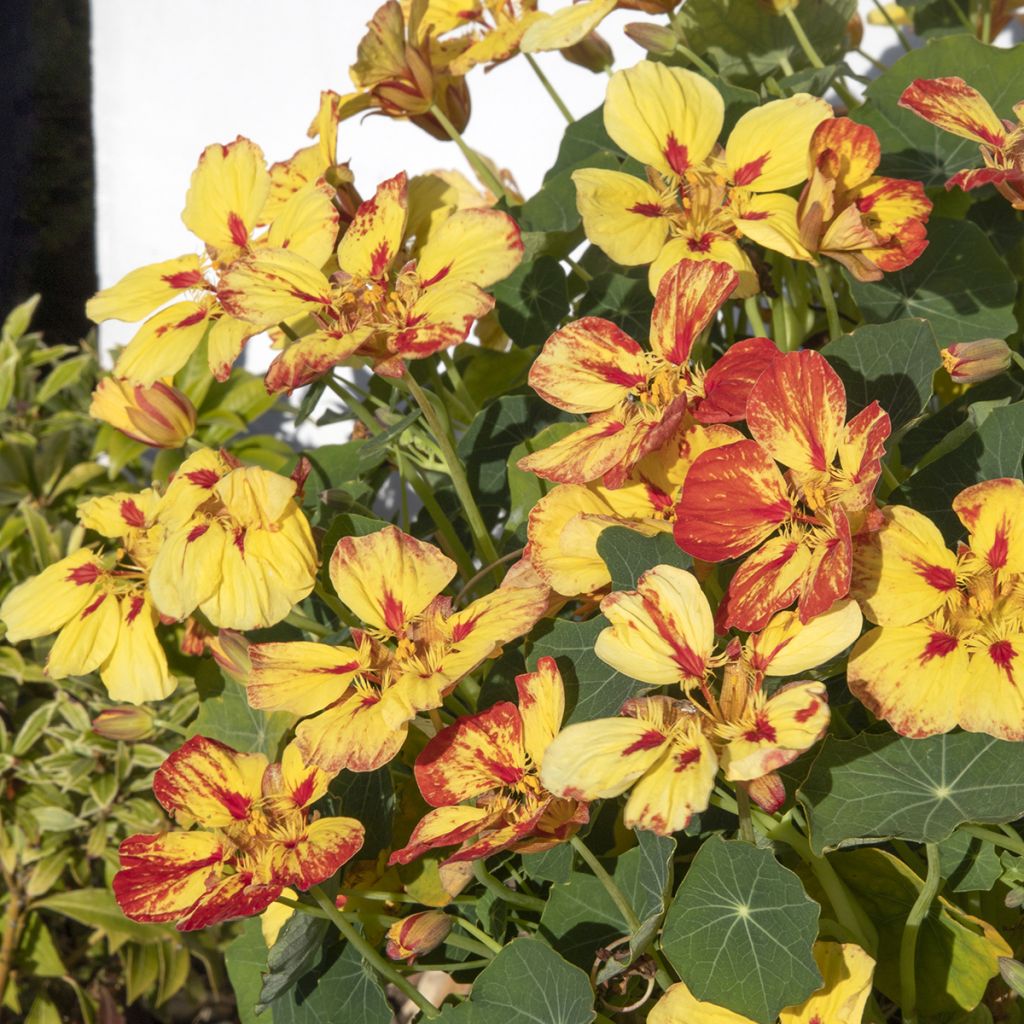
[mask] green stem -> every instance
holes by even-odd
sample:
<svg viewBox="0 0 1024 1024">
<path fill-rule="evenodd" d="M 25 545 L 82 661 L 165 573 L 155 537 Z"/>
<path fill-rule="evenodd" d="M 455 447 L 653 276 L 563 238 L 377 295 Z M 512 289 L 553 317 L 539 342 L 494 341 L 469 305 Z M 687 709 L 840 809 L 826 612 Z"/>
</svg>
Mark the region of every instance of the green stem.
<svg viewBox="0 0 1024 1024">
<path fill-rule="evenodd" d="M 483 182 L 489 187 L 496 198 L 510 201 L 501 183 L 486 164 L 474 150 L 466 144 L 462 136 L 452 123 L 435 103 L 430 107 L 430 112 L 437 120 L 452 141 L 456 143 L 463 155 Z"/>
<path fill-rule="evenodd" d="M 813 268 L 824 305 L 827 318 L 830 340 L 835 342 L 843 333 L 830 277 L 827 269 L 823 265 L 819 264 Z"/>
<path fill-rule="evenodd" d="M 331 634 L 333 630 L 323 625 L 293 609 L 284 620 L 288 624 L 311 633 L 319 637 L 325 637 Z"/>
<path fill-rule="evenodd" d="M 519 558 L 524 552 L 525 548 L 519 548 L 502 556 L 495 562 L 485 566 L 469 579 L 463 586 L 454 599 L 453 606 L 458 608 L 462 600 L 467 593 L 471 592 L 475 585 L 499 565 Z"/>
<path fill-rule="evenodd" d="M 404 374 L 404 380 L 423 414 L 445 461 L 452 482 L 464 511 L 478 552 L 485 563 L 497 562 L 498 554 L 492 538 L 485 525 L 448 430 L 443 425 L 431 401 L 410 372 Z"/>
<path fill-rule="evenodd" d="M 766 327 L 755 297 L 751 296 L 744 300 L 744 311 L 756 336 L 763 337 L 767 336 Z"/>
<path fill-rule="evenodd" d="M 456 394 L 472 417 L 480 408 L 469 393 L 461 374 L 450 351 L 441 349 L 439 356 L 446 369 L 446 375 L 450 378 Z"/>
<path fill-rule="evenodd" d="M 418 1006 L 426 1018 L 432 1020 L 440 1017 L 440 1011 L 376 950 L 337 907 L 332 899 L 318 885 L 310 888 L 310 892 L 342 935 L 362 956 L 365 961 Z"/>
<path fill-rule="evenodd" d="M 570 841 L 573 848 L 590 868 L 594 875 L 601 883 L 619 911 L 630 933 L 634 934 L 639 930 L 641 923 L 630 903 L 595 855 L 578 836 L 574 834 Z"/>
<path fill-rule="evenodd" d="M 593 281 L 593 276 L 584 268 L 578 263 L 566 255 L 561 258 L 571 269 L 576 276 L 580 278 L 585 284 Z"/>
<path fill-rule="evenodd" d="M 939 850 L 937 844 L 929 843 L 925 846 L 927 857 L 927 872 L 923 886 L 908 915 L 901 938 L 899 958 L 900 980 L 900 1004 L 904 1024 L 916 1024 L 917 1017 L 916 960 L 917 939 L 921 927 L 939 890 L 941 878 Z"/>
<path fill-rule="evenodd" d="M 736 782 L 735 792 L 739 825 L 739 837 L 743 840 L 752 844 L 756 841 L 751 815 L 751 808 L 750 799 L 746 784 L 742 782 Z"/>
<path fill-rule="evenodd" d="M 178 735 L 184 736 L 188 736 L 188 731 L 183 727 L 164 719 L 156 718 L 153 723 L 155 728 L 166 730 Z"/>
<path fill-rule="evenodd" d="M 822 69 L 826 67 L 803 28 L 796 14 L 794 7 L 788 6 L 783 12 L 808 62 L 817 69 Z M 837 77 L 832 81 L 832 86 L 849 109 L 860 105 Z"/>
<path fill-rule="evenodd" d="M 872 0 L 875 6 L 889 26 L 895 32 L 902 47 L 908 52 L 913 48 L 908 38 L 901 28 L 894 20 L 887 10 L 883 0 Z"/>
<path fill-rule="evenodd" d="M 885 486 L 879 490 L 879 496 L 884 499 L 900 487 L 900 482 L 891 469 L 884 461 L 881 462 L 882 478 Z"/>
<path fill-rule="evenodd" d="M 475 860 L 473 864 L 474 877 L 490 892 L 503 901 L 526 910 L 542 912 L 546 905 L 545 901 L 516 892 L 504 885 L 489 872 L 482 860 Z"/>
<path fill-rule="evenodd" d="M 493 959 L 494 953 L 490 948 L 482 943 L 459 935 L 450 934 L 446 937 L 445 942 L 453 947 L 467 951 L 486 958 L 485 963 Z M 502 948 L 499 946 L 497 952 Z"/>
<path fill-rule="evenodd" d="M 991 0 L 981 0 L 982 6 L 981 37 L 981 41 L 988 46 L 991 43 L 992 29 L 992 4 Z"/>
<path fill-rule="evenodd" d="M 501 952 L 503 946 L 484 931 L 462 917 L 453 917 L 453 922 L 462 928 L 481 942 L 488 949 L 495 954 Z"/>
<path fill-rule="evenodd" d="M 1024 839 L 999 833 L 981 826 L 969 824 L 960 825 L 959 831 L 981 839 L 992 844 L 1012 851 L 1018 854 L 1024 855 Z"/>
<path fill-rule="evenodd" d="M 361 401 L 348 390 L 344 383 L 329 373 L 324 379 L 327 386 L 337 397 L 341 398 L 344 403 L 368 429 L 374 435 L 381 432 L 381 426 Z"/>
<path fill-rule="evenodd" d="M 681 43 L 677 43 L 676 48 L 676 52 L 678 53 L 697 68 L 705 75 L 709 78 L 714 79 L 719 78 L 718 73 L 708 64 L 694 52 Z"/>
<path fill-rule="evenodd" d="M 573 124 L 575 119 L 531 53 L 524 53 L 526 60 L 568 124 Z"/>
<path fill-rule="evenodd" d="M 292 909 L 320 919 L 329 920 L 328 914 L 320 908 L 312 906 L 299 900 L 281 896 L 279 896 L 276 902 Z"/>
</svg>

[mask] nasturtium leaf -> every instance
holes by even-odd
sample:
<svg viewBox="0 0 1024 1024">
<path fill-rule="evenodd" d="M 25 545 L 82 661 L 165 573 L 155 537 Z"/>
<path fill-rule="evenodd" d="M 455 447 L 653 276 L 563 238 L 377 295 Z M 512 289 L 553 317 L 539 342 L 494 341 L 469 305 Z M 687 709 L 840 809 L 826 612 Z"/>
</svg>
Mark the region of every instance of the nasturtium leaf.
<svg viewBox="0 0 1024 1024">
<path fill-rule="evenodd" d="M 687 0 L 674 21 L 685 36 L 687 46 L 696 53 L 710 55 L 724 78 L 739 85 L 757 87 L 765 76 L 779 73 L 780 65 L 787 63 L 795 69 L 805 68 L 809 62 L 790 25 L 769 6 L 742 0 Z M 845 28 L 856 9 L 856 0 L 816 0 L 812 7 L 798 12 L 802 26 L 820 57 L 827 63 L 845 51 Z"/>
<path fill-rule="evenodd" d="M 531 938 L 519 938 L 508 944 L 476 978 L 469 1003 L 470 1012 L 451 1018 L 481 1024 L 588 1024 L 595 1018 L 594 995 L 586 974 L 568 963 L 545 942 Z"/>
<path fill-rule="evenodd" d="M 466 346 L 471 355 L 459 363 L 465 387 L 471 398 L 481 407 L 504 394 L 526 386 L 528 371 L 536 355 L 536 348 L 513 346 L 508 352 Z"/>
<path fill-rule="evenodd" d="M 657 565 L 665 564 L 689 570 L 692 566 L 692 559 L 679 548 L 670 532 L 660 533 L 652 537 L 647 537 L 627 527 L 612 526 L 602 531 L 597 543 L 598 554 L 605 562 L 611 576 L 613 591 L 634 589 L 640 576 L 646 571 Z"/>
<path fill-rule="evenodd" d="M 839 375 L 846 389 L 847 415 L 851 418 L 875 399 L 888 414 L 893 428 L 898 429 L 922 413 L 932 393 L 932 376 L 941 364 L 938 344 L 928 322 L 922 319 L 907 319 L 879 325 L 863 325 L 820 350 Z"/>
<path fill-rule="evenodd" d="M 698 999 L 720 1005 L 762 1024 L 772 1024 L 783 1007 L 799 1004 L 823 983 L 812 954 L 820 910 L 819 905 L 807 896 L 799 878 L 777 861 L 771 851 L 747 843 L 713 836 L 701 846 L 677 891 L 665 921 L 661 945 L 672 966 Z"/>
<path fill-rule="evenodd" d="M 542 255 L 530 263 L 523 263 L 509 277 L 495 285 L 493 292 L 497 305 L 497 315 L 502 327 L 514 343 L 521 346 L 541 345 L 558 326 L 569 310 L 566 275 L 559 262 L 551 256 Z"/>
<path fill-rule="evenodd" d="M 648 283 L 646 267 L 642 274 L 617 272 L 610 272 L 597 275 L 587 285 L 586 291 L 579 301 L 576 311 L 579 316 L 596 316 L 609 320 L 628 334 L 639 340 L 644 340 L 648 336 L 653 303 Z"/>
<path fill-rule="evenodd" d="M 977 482 L 1000 477 L 1020 477 L 1022 460 L 1024 456 L 1024 402 L 991 409 L 974 432 L 967 429 L 964 441 L 905 481 L 889 501 L 909 504 L 932 520 L 941 530 L 948 543 L 953 543 L 964 534 L 964 528 L 951 508 L 952 501 L 961 490 Z"/>
<path fill-rule="evenodd" d="M 324 489 L 354 480 L 362 474 L 368 472 L 380 464 L 386 456 L 386 449 L 379 445 L 368 449 L 369 440 L 354 440 L 345 443 L 332 445 L 322 445 L 305 452 L 313 467 L 313 475 L 306 485 L 307 490 L 318 487 Z"/>
<path fill-rule="evenodd" d="M 1000 740 L 986 735 L 961 732 L 920 739 L 908 739 L 888 733 L 865 733 L 848 740 L 827 737 L 797 795 L 807 814 L 812 849 L 817 853 L 859 841 L 898 838 L 919 842 L 940 842 L 964 822 L 1010 822 L 1024 815 L 1024 745 Z"/>
<path fill-rule="evenodd" d="M 914 79 L 959 76 L 982 94 L 1000 117 L 1011 117 L 1011 107 L 1024 95 L 1024 47 L 1003 48 L 985 45 L 970 34 L 959 32 L 907 53 L 870 84 L 866 91 L 865 103 L 850 114 L 854 120 L 871 126 L 879 136 L 883 157 L 880 172 L 887 175 L 921 180 L 927 185 L 941 185 L 960 170 L 983 165 L 977 143 L 941 130 L 898 104 L 901 94 Z M 931 240 L 933 224 L 929 224 L 928 234 Z M 976 194 L 982 199 L 987 194 L 984 190 Z M 942 247 L 942 256 L 948 256 L 946 248 Z"/>
<path fill-rule="evenodd" d="M 389 767 L 385 765 L 375 771 L 367 772 L 345 772 L 337 776 L 330 784 L 330 793 L 337 803 L 336 814 L 354 818 L 363 824 L 365 831 L 364 842 L 360 852 L 360 859 L 371 859 L 391 844 L 393 820 L 397 802 Z"/>
<path fill-rule="evenodd" d="M 579 428 L 579 423 L 553 423 L 542 430 L 535 436 L 516 445 L 508 456 L 507 465 L 507 475 L 509 491 L 509 512 L 505 527 L 506 533 L 519 533 L 525 544 L 525 531 L 530 512 L 540 499 L 554 488 L 555 484 L 536 475 L 519 469 L 517 463 L 523 457 L 553 444 Z"/>
<path fill-rule="evenodd" d="M 850 279 L 851 293 L 868 323 L 885 323 L 909 317 L 920 317 L 928 321 L 941 347 L 955 342 L 994 337 L 1004 338 L 1015 330 L 1014 304 L 1017 284 L 1013 274 L 981 229 L 971 221 L 934 218 L 928 224 L 929 246 L 915 262 L 903 270 L 887 274 L 878 282 L 858 282 Z"/>
<path fill-rule="evenodd" d="M 1003 873 L 1003 867 L 998 853 L 993 845 L 966 832 L 958 830 L 939 844 L 940 866 L 942 876 L 946 881 L 947 892 L 990 891 Z"/>
<path fill-rule="evenodd" d="M 590 153 L 584 158 L 560 169 L 549 171 L 538 191 L 524 203 L 518 212 L 518 218 L 524 230 L 546 232 L 570 232 L 580 225 L 581 219 L 576 203 L 576 188 L 571 176 L 573 171 L 580 168 L 597 168 L 609 170 L 620 170 L 622 165 L 622 157 L 608 148 Z"/>
<path fill-rule="evenodd" d="M 916 954 L 917 1008 L 922 1017 L 961 1015 L 979 1005 L 990 979 L 998 973 L 998 957 L 1012 955 L 1010 948 L 991 924 L 960 910 L 956 905 L 941 896 L 933 900 L 919 931 Z M 828 859 L 877 929 L 879 942 L 873 982 L 880 992 L 895 1002 L 900 1002 L 900 946 L 906 919 L 923 886 L 923 880 L 893 854 L 874 848 L 840 852 Z"/>
<path fill-rule="evenodd" d="M 263 982 L 258 994 L 256 1010 L 260 1012 L 291 989 L 300 977 L 306 974 L 319 955 L 330 926 L 328 921 L 300 912 L 295 912 L 284 923 L 273 946 L 269 951 L 262 968 Z"/>
<path fill-rule="evenodd" d="M 568 844 L 564 843 L 542 852 L 522 855 L 523 869 L 529 877 L 541 881 L 563 883 L 568 882 L 572 873 L 573 859 L 573 850 Z"/>
<path fill-rule="evenodd" d="M 582 623 L 556 619 L 549 631 L 535 639 L 526 661 L 532 671 L 541 656 L 550 656 L 556 659 L 565 685 L 567 714 L 564 724 L 614 716 L 628 698 L 647 692 L 650 687 L 612 668 L 597 657 L 594 647 L 598 634 L 609 625 L 608 619 L 600 615 Z"/>
<path fill-rule="evenodd" d="M 235 996 L 237 1013 L 241 1024 L 274 1024 L 273 1009 L 267 1006 L 257 1018 L 256 1009 L 263 982 L 262 975 L 266 972 L 268 952 L 262 933 L 260 917 L 245 918 L 238 936 L 227 946 L 224 955 L 225 965 L 230 983 Z"/>
</svg>

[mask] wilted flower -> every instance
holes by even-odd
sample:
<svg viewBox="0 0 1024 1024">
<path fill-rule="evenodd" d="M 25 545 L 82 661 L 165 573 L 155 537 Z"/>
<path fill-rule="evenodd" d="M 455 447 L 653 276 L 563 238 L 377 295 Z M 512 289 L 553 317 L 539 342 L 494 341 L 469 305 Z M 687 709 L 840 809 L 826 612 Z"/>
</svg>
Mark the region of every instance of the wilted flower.
<svg viewBox="0 0 1024 1024">
<path fill-rule="evenodd" d="M 964 384 L 973 384 L 983 382 L 999 375 L 1009 369 L 1012 361 L 1012 353 L 1005 340 L 994 338 L 955 343 L 941 350 L 942 364 L 954 382 Z"/>
<path fill-rule="evenodd" d="M 113 376 L 109 376 L 100 381 L 93 393 L 89 415 L 110 425 L 130 438 L 151 447 L 162 448 L 177 448 L 182 446 L 196 428 L 196 409 L 184 393 L 165 382 L 158 381 L 148 387 Z"/>
</svg>

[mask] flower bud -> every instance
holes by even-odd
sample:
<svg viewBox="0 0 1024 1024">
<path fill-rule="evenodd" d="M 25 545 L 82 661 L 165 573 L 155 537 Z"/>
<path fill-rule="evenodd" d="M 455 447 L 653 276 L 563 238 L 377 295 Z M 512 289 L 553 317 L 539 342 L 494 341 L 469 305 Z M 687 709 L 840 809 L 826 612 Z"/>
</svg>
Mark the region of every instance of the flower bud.
<svg viewBox="0 0 1024 1024">
<path fill-rule="evenodd" d="M 941 354 L 943 365 L 954 382 L 972 384 L 988 380 L 1006 371 L 1012 362 L 1011 350 L 1005 341 L 1000 339 L 982 339 L 974 341 L 956 343 L 942 350 Z"/>
<path fill-rule="evenodd" d="M 230 677 L 239 682 L 247 681 L 251 671 L 251 664 L 249 656 L 249 642 L 243 634 L 233 630 L 221 629 L 215 637 L 207 638 L 207 645 L 219 667 Z"/>
<path fill-rule="evenodd" d="M 190 400 L 179 390 L 161 381 L 147 387 L 114 377 L 101 380 L 93 394 L 89 412 L 92 417 L 106 422 L 125 435 L 149 447 L 162 448 L 176 448 L 182 446 L 195 429 L 196 411 Z"/>
<path fill-rule="evenodd" d="M 452 922 L 448 915 L 439 910 L 430 910 L 413 914 L 398 921 L 387 930 L 386 956 L 394 960 L 405 960 L 409 962 L 419 956 L 430 952 L 442 943 L 451 930 Z"/>
<path fill-rule="evenodd" d="M 562 48 L 561 53 L 563 58 L 572 63 L 595 73 L 600 73 L 611 67 L 614 61 L 614 55 L 610 46 L 606 40 L 596 32 L 591 32 L 578 42 L 569 46 Z"/>
<path fill-rule="evenodd" d="M 154 714 L 143 706 L 120 706 L 103 711 L 93 720 L 92 727 L 94 732 L 108 739 L 130 742 L 144 739 L 153 733 L 154 725 Z"/>
<path fill-rule="evenodd" d="M 675 51 L 678 41 L 675 32 L 667 26 L 645 23 L 630 23 L 625 26 L 624 30 L 626 35 L 633 41 L 653 55 L 667 57 Z"/>
<path fill-rule="evenodd" d="M 854 13 L 846 25 L 845 31 L 847 46 L 852 49 L 859 48 L 863 40 L 864 30 L 864 22 L 858 13 Z"/>
</svg>

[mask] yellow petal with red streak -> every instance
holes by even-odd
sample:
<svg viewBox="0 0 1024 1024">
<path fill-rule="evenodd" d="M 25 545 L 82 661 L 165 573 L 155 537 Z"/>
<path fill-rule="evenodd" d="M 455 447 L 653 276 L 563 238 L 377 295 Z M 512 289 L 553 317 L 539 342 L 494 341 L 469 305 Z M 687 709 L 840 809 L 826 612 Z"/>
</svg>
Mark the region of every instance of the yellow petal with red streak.
<svg viewBox="0 0 1024 1024">
<path fill-rule="evenodd" d="M 882 410 L 877 401 L 873 401 L 845 425 L 838 451 L 843 482 L 847 485 L 839 496 L 842 507 L 850 511 L 859 511 L 867 507 L 872 501 L 876 484 L 881 473 L 881 460 L 885 453 L 885 443 L 891 432 L 891 424 L 887 413 Z"/>
<path fill-rule="evenodd" d="M 114 367 L 114 374 L 139 384 L 150 385 L 163 378 L 171 377 L 181 369 L 201 342 L 211 322 L 211 307 L 190 301 L 181 301 L 157 312 L 146 321 L 119 355 Z"/>
<path fill-rule="evenodd" d="M 593 415 L 589 423 L 549 446 L 522 458 L 517 463 L 517 468 L 556 482 L 582 484 L 600 479 L 623 463 L 628 463 L 636 441 L 635 422 L 627 423 L 614 409 L 606 413 Z"/>
<path fill-rule="evenodd" d="M 526 752 L 533 764 L 539 769 L 543 762 L 544 753 L 561 728 L 565 710 L 564 686 L 555 658 L 546 656 L 538 659 L 536 670 L 516 677 L 519 711 L 523 724 L 523 740 Z"/>
<path fill-rule="evenodd" d="M 812 565 L 812 554 L 808 545 L 795 537 L 777 536 L 771 538 L 745 559 L 732 578 L 726 595 L 719 608 L 718 614 L 721 625 L 726 628 L 733 626 L 746 631 L 758 630 L 766 625 L 773 614 L 791 604 L 796 598 Z"/>
<path fill-rule="evenodd" d="M 263 526 L 276 523 L 295 507 L 294 502 L 297 486 L 294 480 L 258 466 L 235 468 L 216 483 L 213 490 L 223 503 L 226 510 L 238 524 L 246 527 Z"/>
<path fill-rule="evenodd" d="M 576 201 L 587 238 L 601 248 L 614 262 L 627 266 L 649 263 L 657 259 L 664 245 L 670 227 L 658 193 L 647 181 L 623 172 L 593 168 L 575 170 L 571 176 L 576 188 Z"/>
<path fill-rule="evenodd" d="M 280 765 L 280 774 L 283 791 L 290 799 L 296 809 L 300 810 L 310 806 L 326 794 L 332 776 L 315 766 L 306 764 L 297 744 L 293 740 L 286 747 L 282 755 Z"/>
<path fill-rule="evenodd" d="M 858 638 L 862 625 L 862 615 L 856 602 L 851 599 L 843 599 L 826 612 L 803 623 L 795 611 L 786 611 L 776 614 L 762 631 L 751 638 L 750 657 L 752 667 L 766 675 L 785 677 L 801 673 L 824 664 L 842 652 Z"/>
<path fill-rule="evenodd" d="M 139 493 L 121 492 L 89 499 L 79 505 L 77 509 L 78 518 L 84 527 L 110 538 L 122 538 L 128 536 L 131 530 L 144 529 L 154 525 L 160 503 L 159 497 L 154 489 L 148 488 Z"/>
<path fill-rule="evenodd" d="M 393 633 L 401 633 L 409 620 L 420 613 L 449 583 L 457 571 L 455 563 L 435 547 L 405 534 L 393 525 L 368 536 L 342 538 L 336 547 L 330 560 L 330 576 L 338 597 L 364 622 Z"/>
<path fill-rule="evenodd" d="M 945 131 L 998 149 L 1006 144 L 1007 136 L 1005 127 L 985 97 L 961 78 L 953 76 L 931 79 L 916 79 L 903 91 L 898 105 L 910 110 L 927 121 Z"/>
<path fill-rule="evenodd" d="M 270 177 L 262 150 L 248 139 L 240 137 L 228 145 L 213 144 L 204 150 L 192 175 L 182 219 L 189 229 L 220 255 L 229 255 L 246 246 L 250 235 L 258 223 L 260 214 L 270 191 Z"/>
<path fill-rule="evenodd" d="M 366 690 L 354 690 L 343 702 L 296 727 L 296 741 L 305 761 L 333 775 L 344 769 L 360 772 L 373 771 L 392 759 L 403 746 L 407 733 L 407 726 L 392 727 L 381 716 L 379 697 Z"/>
<path fill-rule="evenodd" d="M 230 376 L 232 369 L 246 342 L 256 332 L 252 324 L 235 318 L 229 315 L 222 315 L 213 319 L 207 338 L 207 357 L 210 370 L 216 380 L 225 381 Z"/>
<path fill-rule="evenodd" d="M 738 274 L 738 283 L 731 298 L 745 298 L 760 292 L 759 278 L 748 256 L 735 239 L 724 234 L 707 232 L 695 237 L 674 237 L 664 244 L 649 268 L 648 281 L 651 292 L 656 296 L 662 277 L 681 260 L 711 260 L 728 264 Z"/>
<path fill-rule="evenodd" d="M 519 48 L 523 35 L 533 22 L 544 16 L 538 11 L 523 11 L 521 15 L 491 28 L 473 42 L 449 64 L 449 69 L 452 74 L 463 76 L 479 64 L 505 61 L 515 55 Z"/>
<path fill-rule="evenodd" d="M 685 688 L 694 687 L 703 680 L 714 645 L 714 625 L 710 607 L 695 577 L 687 571 L 669 565 L 659 565 L 640 575 L 636 590 L 612 593 L 601 602 L 601 609 L 612 624 L 598 635 L 594 653 L 606 663 L 632 677 L 651 684 L 679 683 Z"/>
<path fill-rule="evenodd" d="M 68 621 L 59 632 L 50 651 L 45 666 L 46 672 L 52 679 L 61 679 L 70 676 L 84 675 L 97 669 L 107 660 L 117 640 L 120 622 L 120 612 L 117 599 L 111 591 L 101 589 L 79 613 Z"/>
<path fill-rule="evenodd" d="M 863 1018 L 864 1010 L 872 989 L 872 982 L 876 961 L 857 944 L 819 941 L 814 943 L 813 954 L 825 984 L 799 1005 L 783 1009 L 779 1015 L 780 1024 L 810 1024 L 828 1021 L 858 1024 Z"/>
<path fill-rule="evenodd" d="M 315 266 L 319 267 L 326 263 L 333 250 L 338 231 L 339 215 L 333 201 L 335 191 L 323 182 L 319 181 L 295 194 L 283 207 L 271 223 L 265 237 L 265 244 L 272 248 L 287 249 L 303 257 Z"/>
<path fill-rule="evenodd" d="M 726 143 L 725 150 L 726 173 L 733 184 L 759 193 L 785 189 L 804 181 L 808 173 L 808 152 L 813 133 L 821 122 L 833 116 L 832 108 L 825 100 L 805 93 L 798 93 L 791 97 L 766 103 L 747 112 L 738 120 Z"/>
<path fill-rule="evenodd" d="M 738 203 L 733 218 L 733 222 L 742 235 L 756 243 L 793 259 L 808 261 L 812 259 L 811 253 L 803 243 L 798 218 L 798 201 L 784 193 L 752 194 L 744 203 Z"/>
<path fill-rule="evenodd" d="M 810 145 L 810 165 L 828 178 L 834 180 L 842 191 L 849 191 L 865 183 L 875 172 L 881 159 L 881 149 L 877 135 L 870 126 L 858 124 L 845 116 L 821 121 L 813 134 Z"/>
<path fill-rule="evenodd" d="M 415 827 L 406 846 L 392 853 L 388 864 L 406 864 L 433 848 L 456 845 L 470 839 L 494 821 L 496 813 L 486 808 L 464 805 L 439 807 L 428 812 Z"/>
<path fill-rule="evenodd" d="M 341 817 L 327 817 L 311 822 L 286 841 L 274 842 L 270 850 L 270 872 L 276 884 L 289 884 L 305 890 L 333 876 L 339 868 L 354 856 L 363 845 L 365 833 L 363 826 L 356 819 Z"/>
<path fill-rule="evenodd" d="M 374 326 L 367 325 L 354 330 L 341 332 L 318 330 L 288 345 L 274 360 L 266 374 L 265 383 L 269 393 L 285 392 L 289 393 L 314 381 L 353 355 L 374 333 Z"/>
<path fill-rule="evenodd" d="M 265 711 L 285 711 L 302 716 L 324 709 L 342 697 L 355 677 L 369 668 L 366 653 L 347 647 L 335 647 L 320 643 L 293 642 L 255 644 L 248 648 L 252 669 L 245 683 L 250 706 Z"/>
<path fill-rule="evenodd" d="M 522 40 L 520 48 L 522 52 L 529 53 L 560 50 L 578 43 L 599 25 L 603 19 L 617 6 L 617 0 L 585 0 L 580 3 L 570 4 L 530 25 Z"/>
<path fill-rule="evenodd" d="M 416 267 L 417 276 L 425 287 L 442 280 L 465 281 L 484 289 L 510 275 L 522 261 L 523 246 L 518 226 L 510 216 L 502 211 L 487 209 L 466 209 L 455 212 L 432 231 L 420 254 Z"/>
<path fill-rule="evenodd" d="M 953 501 L 953 509 L 970 534 L 969 544 L 973 553 L 991 570 L 1015 574 L 1024 572 L 1024 481 L 1013 478 L 999 478 L 976 484 L 961 491 Z"/>
<path fill-rule="evenodd" d="M 176 689 L 177 681 L 170 673 L 165 652 L 156 635 L 157 616 L 149 595 L 144 592 L 124 594 L 118 601 L 119 627 L 114 645 L 107 659 L 100 669 L 101 678 L 112 700 L 137 704 L 164 699 Z"/>
<path fill-rule="evenodd" d="M 217 521 L 191 523 L 167 535 L 152 565 L 149 580 L 149 589 L 155 606 L 161 614 L 177 620 L 184 619 L 198 607 L 211 599 L 221 585 L 225 547 L 233 543 Z"/>
<path fill-rule="evenodd" d="M 175 473 L 158 507 L 157 514 L 160 520 L 170 531 L 190 522 L 199 507 L 213 497 L 213 490 L 219 480 L 233 468 L 220 452 L 213 449 L 205 448 L 192 453 L 181 465 Z"/>
<path fill-rule="evenodd" d="M 331 284 L 319 268 L 299 254 L 286 249 L 271 249 L 267 248 L 234 263 L 220 279 L 218 297 L 225 310 L 233 316 L 259 328 L 268 328 L 283 320 L 330 305 L 332 298 Z"/>
<path fill-rule="evenodd" d="M 975 699 L 964 686 L 973 677 L 969 672 L 969 658 L 964 641 L 925 621 L 905 626 L 886 626 L 873 629 L 863 636 L 853 648 L 848 662 L 848 684 L 850 691 L 878 717 L 888 722 L 896 732 L 914 739 L 948 732 L 958 724 L 964 712 L 964 704 Z"/>
<path fill-rule="evenodd" d="M 201 272 L 200 258 L 192 253 L 144 266 L 128 273 L 115 284 L 97 293 L 86 304 L 86 316 L 96 324 L 113 319 L 128 322 L 135 322 L 147 316 L 164 303 L 184 291 L 205 286 L 205 280 Z"/>
<path fill-rule="evenodd" d="M 1024 694 L 1021 687 L 1024 682 L 1024 633 L 1011 633 L 996 639 L 978 638 L 970 660 L 968 675 L 960 682 L 965 691 L 959 722 L 962 728 L 968 731 L 988 734 L 1009 741 L 1024 740 Z"/>
<path fill-rule="evenodd" d="M 664 274 L 659 283 L 651 323 L 650 343 L 653 351 L 671 363 L 682 365 L 688 361 L 693 344 L 717 313 L 738 283 L 738 275 L 728 264 L 715 261 L 682 260 Z"/>
<path fill-rule="evenodd" d="M 749 1019 L 718 1005 L 697 1000 L 684 983 L 680 982 L 670 986 L 654 1006 L 648 1018 L 649 1024 L 752 1024 Z M 847 1024 L 860 1024 L 852 1020 Z"/>
<path fill-rule="evenodd" d="M 475 284 L 456 278 L 443 278 L 437 283 L 423 290 L 408 311 L 405 323 L 388 341 L 388 349 L 405 358 L 424 358 L 444 349 L 452 348 L 466 339 L 475 321 L 487 314 L 494 307 L 494 300 Z"/>
<path fill-rule="evenodd" d="M 645 60 L 632 68 L 614 73 L 609 83 L 604 110 L 605 127 L 612 139 L 631 156 L 665 174 L 680 175 L 702 163 L 712 151 L 722 127 L 724 116 L 724 103 L 720 93 L 707 79 L 691 71 Z"/>
<path fill-rule="evenodd" d="M 373 197 L 363 202 L 339 243 L 337 251 L 338 264 L 342 270 L 356 278 L 380 279 L 386 276 L 401 247 L 405 231 L 407 211 L 407 178 L 404 171 L 379 184 Z"/>
</svg>

